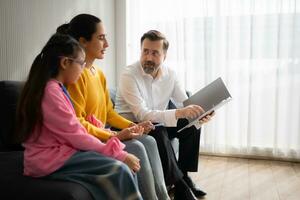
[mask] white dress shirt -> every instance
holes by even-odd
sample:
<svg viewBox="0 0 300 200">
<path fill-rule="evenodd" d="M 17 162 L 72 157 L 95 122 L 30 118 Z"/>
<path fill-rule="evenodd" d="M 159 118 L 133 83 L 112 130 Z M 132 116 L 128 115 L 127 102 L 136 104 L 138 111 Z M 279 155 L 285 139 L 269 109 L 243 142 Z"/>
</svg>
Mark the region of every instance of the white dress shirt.
<svg viewBox="0 0 300 200">
<path fill-rule="evenodd" d="M 187 99 L 186 92 L 179 82 L 176 75 L 175 71 L 164 65 L 161 66 L 157 76 L 154 80 L 151 75 L 145 73 L 142 68 L 140 61 L 126 67 L 120 77 L 120 83 L 117 92 L 115 110 L 121 114 L 125 114 L 132 113 L 137 121 L 142 121 L 149 120 L 156 123 L 164 123 L 165 126 L 173 127 L 177 125 L 177 120 L 175 116 L 175 109 L 167 110 L 167 109 L 170 98 L 175 102 L 176 106 L 182 107 L 182 102 Z"/>
</svg>

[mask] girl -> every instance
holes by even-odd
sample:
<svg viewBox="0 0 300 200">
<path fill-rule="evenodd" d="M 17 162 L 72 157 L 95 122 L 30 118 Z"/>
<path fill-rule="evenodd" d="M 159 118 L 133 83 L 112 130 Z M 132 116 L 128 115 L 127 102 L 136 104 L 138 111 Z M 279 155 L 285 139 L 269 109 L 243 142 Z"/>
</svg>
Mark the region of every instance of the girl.
<svg viewBox="0 0 300 200">
<path fill-rule="evenodd" d="M 42 177 L 50 179 L 72 181 L 80 184 L 87 188 L 95 199 L 141 199 L 139 192 L 130 169 L 136 173 L 139 169 L 139 160 L 133 155 L 128 153 L 123 150 L 124 146 L 117 137 L 111 137 L 105 144 L 87 132 L 85 128 L 81 125 L 77 118 L 68 94 L 64 86 L 66 84 L 74 83 L 79 77 L 85 65 L 85 54 L 79 43 L 70 36 L 59 34 L 55 34 L 50 39 L 40 53 L 35 59 L 31 67 L 29 75 L 21 95 L 17 115 L 17 140 L 22 143 L 25 148 L 24 155 L 24 175 L 35 177 Z"/>
</svg>

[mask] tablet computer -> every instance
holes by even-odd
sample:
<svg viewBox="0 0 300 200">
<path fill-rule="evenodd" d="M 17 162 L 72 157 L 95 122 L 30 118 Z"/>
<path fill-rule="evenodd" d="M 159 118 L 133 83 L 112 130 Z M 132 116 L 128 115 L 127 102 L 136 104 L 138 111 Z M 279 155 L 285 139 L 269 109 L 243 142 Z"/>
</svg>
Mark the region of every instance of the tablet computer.
<svg viewBox="0 0 300 200">
<path fill-rule="evenodd" d="M 197 105 L 201 106 L 204 110 L 205 112 L 196 118 L 189 120 L 189 124 L 188 124 L 179 130 L 178 132 L 180 132 L 186 128 L 190 127 L 198 123 L 199 120 L 209 114 L 210 114 L 217 109 L 231 100 L 232 98 L 221 77 L 220 77 L 215 80 L 203 88 L 183 102 L 184 107 L 185 106 L 192 105 Z"/>
</svg>

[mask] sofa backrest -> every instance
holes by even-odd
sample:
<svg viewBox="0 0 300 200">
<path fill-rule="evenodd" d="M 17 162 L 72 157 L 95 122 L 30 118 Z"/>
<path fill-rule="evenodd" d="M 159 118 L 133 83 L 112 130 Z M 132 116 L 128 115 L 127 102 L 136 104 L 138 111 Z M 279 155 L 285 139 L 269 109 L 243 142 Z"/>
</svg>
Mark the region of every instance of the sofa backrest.
<svg viewBox="0 0 300 200">
<path fill-rule="evenodd" d="M 110 88 L 109 91 L 111 100 L 113 104 L 113 106 L 115 106 L 116 94 L 116 89 Z"/>
<path fill-rule="evenodd" d="M 18 81 L 0 81 L 0 95 L 1 93 L 0 108 L 1 112 L 0 117 L 1 115 L 0 122 L 0 151 L 8 151 L 21 150 L 22 148 L 20 144 L 14 144 L 12 141 L 12 134 L 13 134 L 16 115 L 16 110 L 18 99 L 19 97 L 24 84 L 24 82 Z"/>
</svg>

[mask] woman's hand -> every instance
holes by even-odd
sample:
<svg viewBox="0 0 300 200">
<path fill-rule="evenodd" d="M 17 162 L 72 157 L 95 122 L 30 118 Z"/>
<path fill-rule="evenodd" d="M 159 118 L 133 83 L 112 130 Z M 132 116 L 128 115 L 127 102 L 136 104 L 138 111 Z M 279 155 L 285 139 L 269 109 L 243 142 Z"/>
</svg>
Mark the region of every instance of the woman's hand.
<svg viewBox="0 0 300 200">
<path fill-rule="evenodd" d="M 134 172 L 136 172 L 140 170 L 140 161 L 135 155 L 128 153 L 124 161 L 125 165 L 126 163 L 130 169 Z"/>
<path fill-rule="evenodd" d="M 128 128 L 126 128 L 120 131 L 116 137 L 117 137 L 122 141 L 129 140 L 137 137 L 142 135 L 144 131 L 143 127 L 136 125 L 134 126 L 132 126 Z"/>
</svg>

